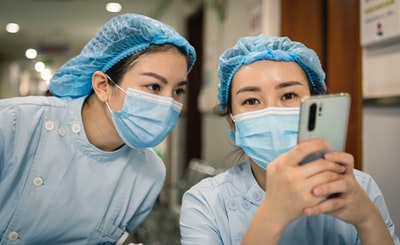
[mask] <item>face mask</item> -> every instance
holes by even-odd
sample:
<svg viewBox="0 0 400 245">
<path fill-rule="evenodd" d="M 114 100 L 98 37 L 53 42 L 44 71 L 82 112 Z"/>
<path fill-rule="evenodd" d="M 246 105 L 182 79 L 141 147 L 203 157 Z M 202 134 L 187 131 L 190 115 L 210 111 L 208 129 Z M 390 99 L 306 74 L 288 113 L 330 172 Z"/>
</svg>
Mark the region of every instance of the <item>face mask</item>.
<svg viewBox="0 0 400 245">
<path fill-rule="evenodd" d="M 239 114 L 231 117 L 235 124 L 236 131 L 234 133 L 230 130 L 229 134 L 237 146 L 241 147 L 247 155 L 251 158 L 261 167 L 265 169 L 269 163 L 282 154 L 287 152 L 297 144 L 297 138 L 299 115 L 299 108 L 276 108 L 276 107 Z"/>
<path fill-rule="evenodd" d="M 111 109 L 107 102 L 106 103 L 112 115 L 112 119 L 119 135 L 127 145 L 133 148 L 144 148 L 153 147 L 159 144 L 175 126 L 182 108 L 182 104 L 169 97 L 160 96 L 129 88 L 126 92 L 118 86 L 116 86 L 126 93 L 124 104 L 122 110 L 118 112 Z"/>
</svg>

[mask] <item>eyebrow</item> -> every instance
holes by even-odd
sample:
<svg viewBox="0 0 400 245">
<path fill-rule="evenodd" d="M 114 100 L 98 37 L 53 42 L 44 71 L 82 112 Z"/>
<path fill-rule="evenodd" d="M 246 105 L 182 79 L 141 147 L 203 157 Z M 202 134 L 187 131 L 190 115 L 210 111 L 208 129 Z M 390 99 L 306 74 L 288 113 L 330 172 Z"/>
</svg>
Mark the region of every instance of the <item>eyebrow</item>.
<svg viewBox="0 0 400 245">
<path fill-rule="evenodd" d="M 282 89 L 287 87 L 296 86 L 303 86 L 304 84 L 298 81 L 286 81 L 288 82 L 283 82 L 278 84 L 276 87 L 276 89 Z M 259 87 L 255 86 L 248 86 L 240 89 L 236 92 L 236 95 L 243 92 L 257 92 L 262 90 Z"/>
<path fill-rule="evenodd" d="M 277 89 L 280 89 L 292 86 L 294 86 L 298 85 L 303 86 L 304 84 L 298 81 L 289 81 L 281 83 L 276 86 Z"/>
<path fill-rule="evenodd" d="M 247 92 L 257 92 L 261 90 L 259 87 L 249 86 L 245 87 L 244 87 L 240 89 L 236 92 L 236 95 L 240 94 L 238 93 Z"/>
<path fill-rule="evenodd" d="M 158 74 L 151 72 L 143 72 L 145 73 L 141 73 L 141 75 L 149 76 L 157 79 L 161 81 L 162 83 L 167 84 L 168 84 L 168 80 L 162 76 Z M 179 86 L 185 85 L 189 82 L 185 80 L 184 80 L 180 82 L 176 85 Z"/>
</svg>

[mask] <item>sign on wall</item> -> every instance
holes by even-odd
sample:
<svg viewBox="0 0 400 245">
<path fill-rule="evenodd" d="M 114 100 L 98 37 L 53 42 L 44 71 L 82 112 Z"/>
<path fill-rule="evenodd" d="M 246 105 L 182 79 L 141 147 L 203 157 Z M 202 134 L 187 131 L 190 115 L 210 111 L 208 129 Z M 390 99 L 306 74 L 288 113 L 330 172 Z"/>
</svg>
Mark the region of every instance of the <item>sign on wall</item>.
<svg viewBox="0 0 400 245">
<path fill-rule="evenodd" d="M 360 14 L 361 18 L 361 46 L 368 46 L 387 43 L 392 42 L 400 42 L 400 7 L 399 0 L 361 0 Z"/>
</svg>

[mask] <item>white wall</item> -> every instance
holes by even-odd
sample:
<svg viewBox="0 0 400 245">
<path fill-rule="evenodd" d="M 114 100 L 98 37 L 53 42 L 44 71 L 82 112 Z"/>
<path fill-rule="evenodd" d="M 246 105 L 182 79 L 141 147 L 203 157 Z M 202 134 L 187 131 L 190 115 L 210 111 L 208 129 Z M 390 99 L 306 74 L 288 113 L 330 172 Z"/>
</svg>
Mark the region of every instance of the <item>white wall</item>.
<svg viewBox="0 0 400 245">
<path fill-rule="evenodd" d="M 235 0 L 237 1 L 227 1 L 224 11 L 224 19 L 221 18 L 217 10 L 211 1 L 208 1 L 206 5 L 205 18 L 204 40 L 205 46 L 204 63 L 203 86 L 199 100 L 200 108 L 203 113 L 203 133 L 202 155 L 204 160 L 214 164 L 220 165 L 224 163 L 224 159 L 229 152 L 233 150 L 229 143 L 229 139 L 227 135 L 227 125 L 225 119 L 217 116 L 212 113 L 212 109 L 218 103 L 217 98 L 217 88 L 219 80 L 217 74 L 218 59 L 220 54 L 228 47 L 233 45 L 240 36 L 246 35 L 247 19 L 247 12 L 243 11 L 246 7 L 246 1 Z"/>
<path fill-rule="evenodd" d="M 372 175 L 380 187 L 383 193 L 389 210 L 396 227 L 396 234 L 400 235 L 400 196 L 399 192 L 400 182 L 399 174 L 400 158 L 400 153 L 399 149 L 400 143 L 400 106 L 394 107 L 387 107 L 369 106 L 364 108 L 363 127 L 363 147 L 364 171 Z"/>
<path fill-rule="evenodd" d="M 400 78 L 398 70 L 399 69 L 400 53 L 400 39 L 395 43 L 390 44 L 383 46 L 364 48 L 363 53 L 363 67 L 362 74 L 364 78 L 363 85 L 363 93 L 365 98 L 371 98 L 385 96 L 400 96 Z"/>
<path fill-rule="evenodd" d="M 400 236 L 400 193 L 398 189 L 400 185 L 399 171 L 400 165 L 400 153 L 399 149 L 400 141 L 400 104 L 399 103 L 389 106 L 365 105 L 363 111 L 363 170 L 373 176 L 383 192 L 390 213 L 396 227 L 396 234 Z M 388 44 L 384 46 L 379 46 L 364 48 L 363 53 L 363 89 L 365 98 L 380 98 L 390 96 L 400 96 L 400 77 L 399 73 L 400 53 L 400 40 L 396 43 Z"/>
</svg>

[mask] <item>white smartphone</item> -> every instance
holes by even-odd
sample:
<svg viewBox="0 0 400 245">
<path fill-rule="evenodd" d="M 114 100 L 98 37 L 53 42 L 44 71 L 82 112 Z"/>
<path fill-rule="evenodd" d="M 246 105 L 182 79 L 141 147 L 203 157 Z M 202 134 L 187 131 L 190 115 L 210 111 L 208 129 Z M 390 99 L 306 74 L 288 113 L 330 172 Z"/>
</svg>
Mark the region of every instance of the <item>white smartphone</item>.
<svg viewBox="0 0 400 245">
<path fill-rule="evenodd" d="M 320 138 L 327 140 L 330 145 L 329 151 L 344 151 L 345 149 L 350 108 L 350 95 L 347 93 L 339 93 L 337 94 L 319 95 L 306 97 L 302 100 L 300 108 L 299 128 L 298 133 L 298 143 L 299 143 L 313 139 Z M 303 164 L 323 157 L 326 152 L 321 152 L 319 153 L 313 154 L 305 158 L 302 163 Z"/>
</svg>

